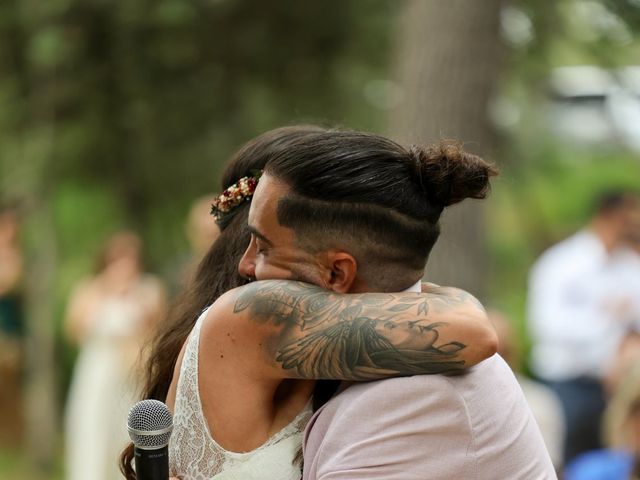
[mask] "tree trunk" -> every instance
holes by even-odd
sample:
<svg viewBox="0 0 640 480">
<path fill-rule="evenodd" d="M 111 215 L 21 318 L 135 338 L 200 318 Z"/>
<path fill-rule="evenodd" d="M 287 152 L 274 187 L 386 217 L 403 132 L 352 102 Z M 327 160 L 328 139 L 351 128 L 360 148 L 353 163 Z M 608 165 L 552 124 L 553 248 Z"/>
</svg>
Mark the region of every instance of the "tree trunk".
<svg viewBox="0 0 640 480">
<path fill-rule="evenodd" d="M 26 450 L 31 469 L 30 478 L 37 479 L 50 478 L 56 449 L 58 418 L 55 366 L 54 282 L 57 254 L 55 230 L 49 192 L 52 186 L 47 183 L 52 179 L 46 172 L 46 165 L 51 164 L 51 152 L 53 125 L 35 130 L 28 129 L 24 132 L 22 164 L 26 166 L 17 177 L 20 181 L 15 192 L 24 206 L 24 227 L 26 239 L 25 254 L 25 312 L 27 327 L 26 350 L 25 409 Z"/>
<path fill-rule="evenodd" d="M 17 123 L 16 140 L 19 145 L 19 159 L 14 162 L 14 182 L 11 188 L 24 207 L 23 218 L 25 244 L 25 294 L 24 298 L 27 333 L 26 344 L 25 411 L 26 451 L 30 469 L 29 478 L 36 480 L 51 478 L 58 439 L 58 424 L 57 393 L 55 371 L 55 328 L 54 313 L 57 246 L 52 204 L 55 179 L 52 171 L 56 125 L 56 117 L 51 97 L 55 91 L 56 74 L 29 58 L 26 48 L 29 43 L 25 42 L 21 54 L 25 65 L 23 90 L 25 94 L 24 110 L 24 122 Z M 22 25 L 25 38 L 33 42 L 36 35 L 49 25 L 45 8 L 34 0 L 30 0 L 20 4 Z"/>
<path fill-rule="evenodd" d="M 429 143 L 442 138 L 460 139 L 468 151 L 488 157 L 492 151 L 493 135 L 487 113 L 487 107 L 499 74 L 501 46 L 499 31 L 500 0 L 450 0 L 446 2 L 435 0 L 410 0 L 400 21 L 397 55 L 396 78 L 403 93 L 401 102 L 391 113 L 391 134 L 403 143 Z M 487 282 L 487 255 L 484 234 L 484 202 L 466 200 L 463 204 L 446 210 L 442 218 L 442 234 L 430 257 L 427 267 L 426 278 L 437 283 L 461 287 L 481 297 L 485 292 L 484 286 Z"/>
<path fill-rule="evenodd" d="M 3 182 L 2 186 L 3 192 L 7 197 L 18 201 L 20 205 L 25 264 L 23 296 L 26 325 L 25 348 L 26 372 L 24 386 L 24 407 L 25 451 L 30 469 L 29 479 L 51 479 L 58 435 L 57 387 L 55 373 L 54 281 L 57 258 L 56 236 L 51 205 L 52 176 L 47 173 L 47 165 L 51 164 L 51 156 L 53 137 L 53 124 L 37 128 L 27 128 L 16 134 L 16 139 L 21 145 L 18 162 L 13 157 L 14 165 L 10 177 L 11 184 Z"/>
<path fill-rule="evenodd" d="M 28 332 L 27 343 L 27 379 L 25 387 L 26 399 L 26 445 L 32 471 L 30 478 L 50 478 L 58 436 L 58 410 L 56 402 L 57 388 L 55 373 L 54 282 L 57 254 L 55 229 L 53 222 L 53 213 L 48 200 L 45 196 L 35 195 L 29 200 L 30 208 L 26 220 L 26 230 L 32 239 L 26 251 L 27 264 L 26 277 L 26 311 Z"/>
</svg>

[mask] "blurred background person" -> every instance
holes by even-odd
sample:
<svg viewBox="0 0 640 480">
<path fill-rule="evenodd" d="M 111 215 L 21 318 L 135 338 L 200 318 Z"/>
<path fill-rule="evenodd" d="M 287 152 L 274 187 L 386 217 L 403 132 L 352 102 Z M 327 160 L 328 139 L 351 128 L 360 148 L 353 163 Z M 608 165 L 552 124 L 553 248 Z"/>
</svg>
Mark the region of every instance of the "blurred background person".
<svg viewBox="0 0 640 480">
<path fill-rule="evenodd" d="M 139 381 L 137 367 L 140 363 L 140 352 L 149 332 L 164 313 L 165 305 L 163 286 L 158 279 L 143 271 L 141 256 L 142 245 L 138 235 L 125 231 L 112 235 L 107 241 L 98 259 L 95 275 L 80 282 L 71 293 L 66 316 L 65 329 L 68 340 L 80 347 L 69 392 L 66 414 L 66 479 L 110 480 L 119 478 L 117 457 L 127 441 L 126 418 L 128 410 L 135 402 Z"/>
<path fill-rule="evenodd" d="M 165 272 L 168 279 L 170 293 L 172 297 L 181 292 L 195 274 L 195 270 L 200 261 L 205 255 L 209 247 L 220 235 L 220 230 L 217 224 L 211 221 L 211 210 L 213 201 L 218 197 L 212 194 L 206 194 L 195 199 L 191 204 L 184 225 L 184 229 L 188 243 L 189 249 L 170 262 Z"/>
<path fill-rule="evenodd" d="M 611 397 L 615 392 L 622 381 L 630 370 L 640 364 L 640 333 L 634 328 L 626 333 L 620 344 L 613 360 L 609 365 L 605 373 L 604 380 L 605 391 L 607 398 Z"/>
<path fill-rule="evenodd" d="M 520 372 L 521 359 L 521 349 L 511 320 L 502 313 L 495 310 L 489 310 L 488 315 L 496 329 L 499 341 L 498 352 L 505 360 L 513 370 L 541 431 L 546 446 L 556 471 L 560 472 L 562 468 L 563 451 L 565 430 L 564 416 L 561 403 L 555 392 L 544 384 L 528 377 Z"/>
<path fill-rule="evenodd" d="M 588 452 L 581 455 L 568 465 L 565 471 L 564 480 L 635 480 L 640 478 L 640 363 L 635 363 L 631 369 L 627 370 L 615 390 L 605 412 L 603 426 L 603 434 L 608 448 Z"/>
<path fill-rule="evenodd" d="M 211 221 L 211 216 L 212 204 L 218 195 L 209 194 L 196 199 L 191 206 L 188 215 L 186 225 L 186 232 L 192 251 L 192 263 L 197 265 L 207 252 L 212 243 L 217 239 L 220 234 L 220 229 L 216 223 Z"/>
<path fill-rule="evenodd" d="M 595 213 L 585 228 L 544 252 L 531 269 L 529 280 L 528 303 L 528 325 L 532 340 L 531 366 L 533 373 L 555 391 L 562 403 L 567 427 L 563 462 L 568 462 L 579 453 L 599 448 L 601 444 L 599 425 L 605 406 L 605 395 L 602 381 L 606 370 L 613 360 L 622 340 L 634 321 L 634 305 L 640 295 L 640 291 L 633 291 L 638 282 L 630 282 L 625 262 L 620 258 L 635 255 L 629 248 L 628 237 L 632 217 L 640 206 L 639 197 L 631 192 L 620 190 L 603 193 L 596 201 Z"/>
<path fill-rule="evenodd" d="M 617 309 L 621 317 L 626 319 L 626 330 L 613 359 L 607 366 L 604 377 L 605 392 L 609 397 L 615 392 L 619 383 L 629 370 L 640 364 L 640 208 L 631 211 L 629 227 L 626 231 L 626 239 L 628 248 L 622 248 L 615 252 L 612 258 L 614 274 L 611 281 L 615 282 L 611 287 L 627 292 L 623 302 L 617 305 L 613 304 L 612 308 Z"/>
<path fill-rule="evenodd" d="M 0 444 L 7 446 L 14 446 L 20 442 L 22 431 L 22 384 L 21 380 L 23 367 L 23 340 L 24 330 L 21 300 L 21 284 L 23 265 L 22 253 L 19 238 L 19 222 L 17 209 L 9 206 L 0 209 Z"/>
</svg>

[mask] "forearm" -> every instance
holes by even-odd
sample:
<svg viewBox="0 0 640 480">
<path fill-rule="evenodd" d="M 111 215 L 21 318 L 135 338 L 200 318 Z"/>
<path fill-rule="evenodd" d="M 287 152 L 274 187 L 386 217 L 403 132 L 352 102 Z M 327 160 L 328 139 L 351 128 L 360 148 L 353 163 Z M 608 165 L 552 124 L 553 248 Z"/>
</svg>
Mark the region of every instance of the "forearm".
<svg viewBox="0 0 640 480">
<path fill-rule="evenodd" d="M 367 380 L 396 376 L 460 371 L 494 354 L 496 347 L 496 335 L 482 308 L 472 296 L 459 290 L 431 286 L 426 293 L 393 293 L 339 294 L 300 282 L 278 281 L 254 282 L 238 291 L 234 307 L 234 313 L 248 312 L 251 321 L 274 326 L 265 351 L 283 377 Z"/>
</svg>

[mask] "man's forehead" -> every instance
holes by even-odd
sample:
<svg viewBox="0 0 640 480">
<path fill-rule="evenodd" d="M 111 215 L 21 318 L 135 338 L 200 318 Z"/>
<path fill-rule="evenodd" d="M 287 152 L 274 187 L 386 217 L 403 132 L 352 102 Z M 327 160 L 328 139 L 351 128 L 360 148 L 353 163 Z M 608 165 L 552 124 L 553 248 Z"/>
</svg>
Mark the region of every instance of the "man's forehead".
<svg viewBox="0 0 640 480">
<path fill-rule="evenodd" d="M 289 187 L 283 182 L 265 173 L 260 179 L 252 199 L 249 215 L 249 224 L 255 227 L 275 217 L 279 199 L 289 191 Z"/>
<path fill-rule="evenodd" d="M 283 181 L 273 176 L 268 173 L 265 173 L 260 177 L 257 188 L 257 191 L 267 192 L 272 195 L 281 195 L 289 191 L 288 185 Z"/>
</svg>

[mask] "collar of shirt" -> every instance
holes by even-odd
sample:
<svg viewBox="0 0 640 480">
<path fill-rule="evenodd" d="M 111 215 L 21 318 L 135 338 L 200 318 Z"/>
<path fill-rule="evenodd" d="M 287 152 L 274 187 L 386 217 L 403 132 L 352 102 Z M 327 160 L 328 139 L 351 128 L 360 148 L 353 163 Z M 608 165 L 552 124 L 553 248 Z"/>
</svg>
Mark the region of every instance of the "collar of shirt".
<svg viewBox="0 0 640 480">
<path fill-rule="evenodd" d="M 421 280 L 420 280 L 413 285 L 405 290 L 403 291 L 406 292 L 411 292 L 420 293 L 422 290 L 421 284 Z"/>
</svg>

